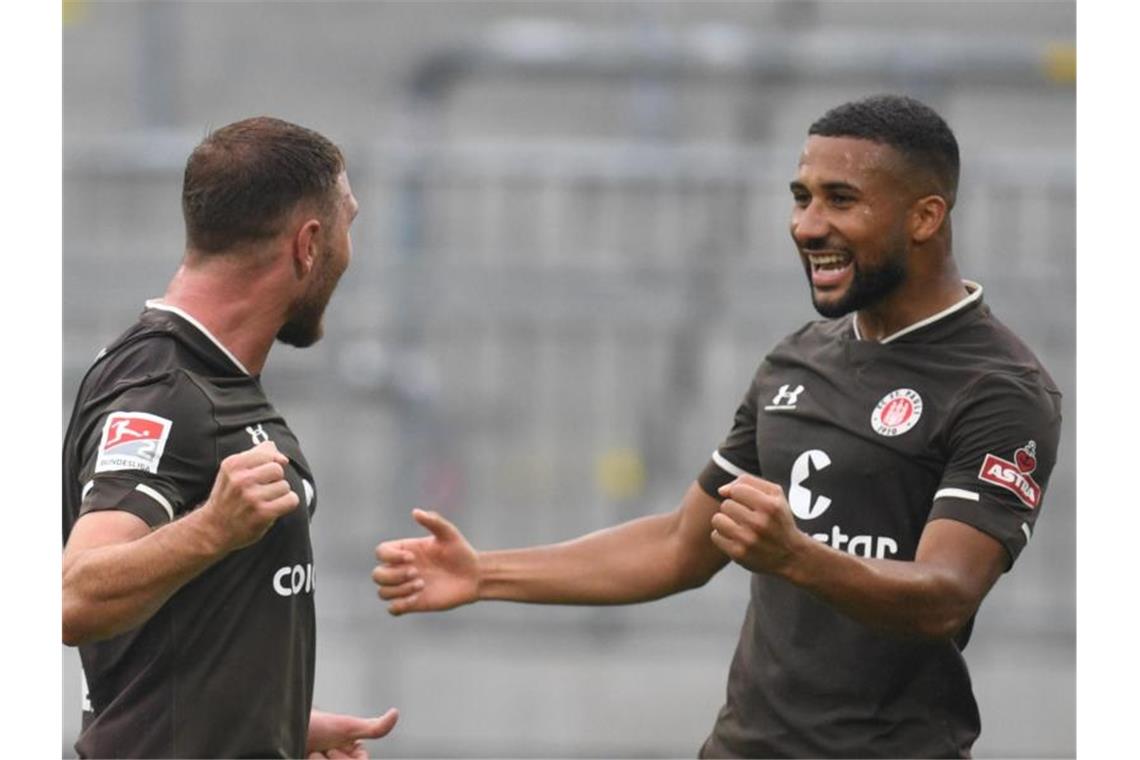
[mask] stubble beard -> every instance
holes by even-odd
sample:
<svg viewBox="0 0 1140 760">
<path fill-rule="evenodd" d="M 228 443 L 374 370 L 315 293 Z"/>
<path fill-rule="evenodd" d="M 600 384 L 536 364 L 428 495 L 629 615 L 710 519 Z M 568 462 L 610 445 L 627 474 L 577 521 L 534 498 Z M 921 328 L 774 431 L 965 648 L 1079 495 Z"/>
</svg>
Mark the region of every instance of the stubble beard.
<svg viewBox="0 0 1140 760">
<path fill-rule="evenodd" d="M 312 287 L 302 298 L 295 302 L 288 318 L 276 335 L 277 341 L 299 348 L 306 348 L 317 342 L 323 335 L 323 316 L 342 272 L 334 271 L 331 266 L 326 264 L 317 274 Z"/>
<path fill-rule="evenodd" d="M 851 285 L 838 301 L 822 303 L 817 300 L 815 290 L 811 285 L 811 272 L 809 263 L 807 270 L 809 289 L 814 307 L 820 315 L 826 318 L 837 318 L 858 310 L 875 305 L 895 291 L 906 278 L 907 271 L 905 247 L 895 246 L 884 258 L 882 264 L 872 268 L 859 265 L 857 261 L 853 263 L 853 273 Z"/>
</svg>

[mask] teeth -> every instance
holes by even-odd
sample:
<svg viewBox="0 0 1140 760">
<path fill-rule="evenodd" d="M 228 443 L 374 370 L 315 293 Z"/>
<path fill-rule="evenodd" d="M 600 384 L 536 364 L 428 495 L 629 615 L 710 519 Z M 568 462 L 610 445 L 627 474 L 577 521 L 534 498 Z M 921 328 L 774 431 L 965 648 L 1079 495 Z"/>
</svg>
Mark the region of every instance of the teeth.
<svg viewBox="0 0 1140 760">
<path fill-rule="evenodd" d="M 814 268 L 838 268 L 846 265 L 848 258 L 846 255 L 838 254 L 819 254 L 817 255 L 810 255 L 810 260 Z"/>
</svg>

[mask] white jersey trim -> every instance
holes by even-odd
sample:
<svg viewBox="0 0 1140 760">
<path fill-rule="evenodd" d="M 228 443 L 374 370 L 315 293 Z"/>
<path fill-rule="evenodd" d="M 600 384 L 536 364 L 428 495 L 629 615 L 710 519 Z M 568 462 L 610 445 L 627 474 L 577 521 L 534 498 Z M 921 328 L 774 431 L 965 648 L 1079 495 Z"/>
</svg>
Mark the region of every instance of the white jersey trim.
<svg viewBox="0 0 1140 760">
<path fill-rule="evenodd" d="M 730 474 L 739 477 L 751 474 L 730 462 L 720 454 L 719 450 L 712 452 L 712 459 L 717 465 Z"/>
<path fill-rule="evenodd" d="M 193 317 L 182 309 L 164 303 L 159 299 L 150 299 L 145 302 L 146 307 L 169 312 L 176 314 L 186 320 L 200 331 L 212 342 L 246 375 L 253 375 L 244 366 L 224 345 L 199 322 Z"/>
<path fill-rule="evenodd" d="M 957 488 L 943 488 L 936 492 L 934 496 L 934 500 L 945 497 L 950 498 L 956 498 L 978 502 L 981 496 L 976 492 L 966 490 Z"/>
<path fill-rule="evenodd" d="M 1028 523 L 1023 522 L 1020 527 L 1022 531 L 1026 537 L 1027 542 L 1031 540 L 1031 531 L 1027 524 Z"/>
<path fill-rule="evenodd" d="M 92 712 L 93 710 L 90 700 L 89 693 L 89 689 L 84 669 L 80 663 L 81 685 L 81 711 L 86 712 Z"/>
<path fill-rule="evenodd" d="M 884 345 L 902 336 L 940 320 L 962 309 L 981 298 L 983 291 L 981 284 L 968 280 L 962 280 L 969 292 L 967 296 L 946 309 L 906 327 L 878 341 Z M 859 331 L 857 320 L 858 311 L 852 315 L 852 326 L 856 339 L 861 340 L 863 339 Z"/>
<path fill-rule="evenodd" d="M 150 497 L 158 503 L 165 510 L 168 515 L 169 519 L 174 520 L 174 511 L 172 506 L 168 500 L 160 493 L 156 490 L 144 484 L 136 484 L 136 490 Z"/>
<path fill-rule="evenodd" d="M 81 501 L 86 498 L 87 494 L 91 491 L 95 484 L 94 480 L 91 480 L 86 483 L 82 489 L 81 494 Z"/>
</svg>

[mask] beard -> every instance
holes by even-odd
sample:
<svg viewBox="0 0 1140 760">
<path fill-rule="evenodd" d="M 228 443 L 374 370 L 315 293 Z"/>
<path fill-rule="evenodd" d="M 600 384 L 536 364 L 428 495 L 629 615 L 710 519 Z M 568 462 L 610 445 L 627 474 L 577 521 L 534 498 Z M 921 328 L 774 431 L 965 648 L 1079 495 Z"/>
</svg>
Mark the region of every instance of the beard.
<svg viewBox="0 0 1140 760">
<path fill-rule="evenodd" d="M 293 304 L 286 321 L 278 331 L 276 339 L 285 344 L 300 348 L 306 348 L 317 342 L 323 335 L 323 316 L 343 269 L 337 270 L 326 260 L 314 274 L 312 285 L 299 300 Z"/>
<path fill-rule="evenodd" d="M 873 306 L 896 290 L 906 278 L 907 271 L 905 247 L 898 246 L 888 251 L 881 264 L 873 267 L 861 266 L 853 257 L 853 274 L 851 284 L 844 294 L 836 301 L 822 303 L 817 300 L 815 289 L 811 287 L 811 268 L 809 263 L 806 268 L 813 305 L 819 314 L 826 318 L 836 318 L 858 310 Z"/>
</svg>

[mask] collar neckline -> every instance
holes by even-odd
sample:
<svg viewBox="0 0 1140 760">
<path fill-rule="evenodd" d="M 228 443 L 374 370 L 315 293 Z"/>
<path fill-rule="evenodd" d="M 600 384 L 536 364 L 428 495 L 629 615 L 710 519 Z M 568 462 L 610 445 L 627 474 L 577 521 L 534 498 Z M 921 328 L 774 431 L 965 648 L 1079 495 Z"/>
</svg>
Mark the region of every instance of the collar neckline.
<svg viewBox="0 0 1140 760">
<path fill-rule="evenodd" d="M 969 294 L 949 307 L 937 313 L 912 324 L 893 333 L 881 339 L 878 343 L 885 344 L 893 341 L 900 337 L 932 324 L 962 310 L 981 299 L 983 292 L 983 287 L 978 283 L 968 280 L 962 280 Z M 856 340 L 864 340 L 860 333 L 857 322 L 857 311 L 852 316 L 851 323 Z"/>
<path fill-rule="evenodd" d="M 180 317 L 203 334 L 207 338 L 242 372 L 249 376 L 253 376 L 248 370 L 209 330 L 190 314 L 179 308 L 165 303 L 159 298 L 146 300 L 145 305 L 148 308 L 172 313 Z"/>
</svg>

